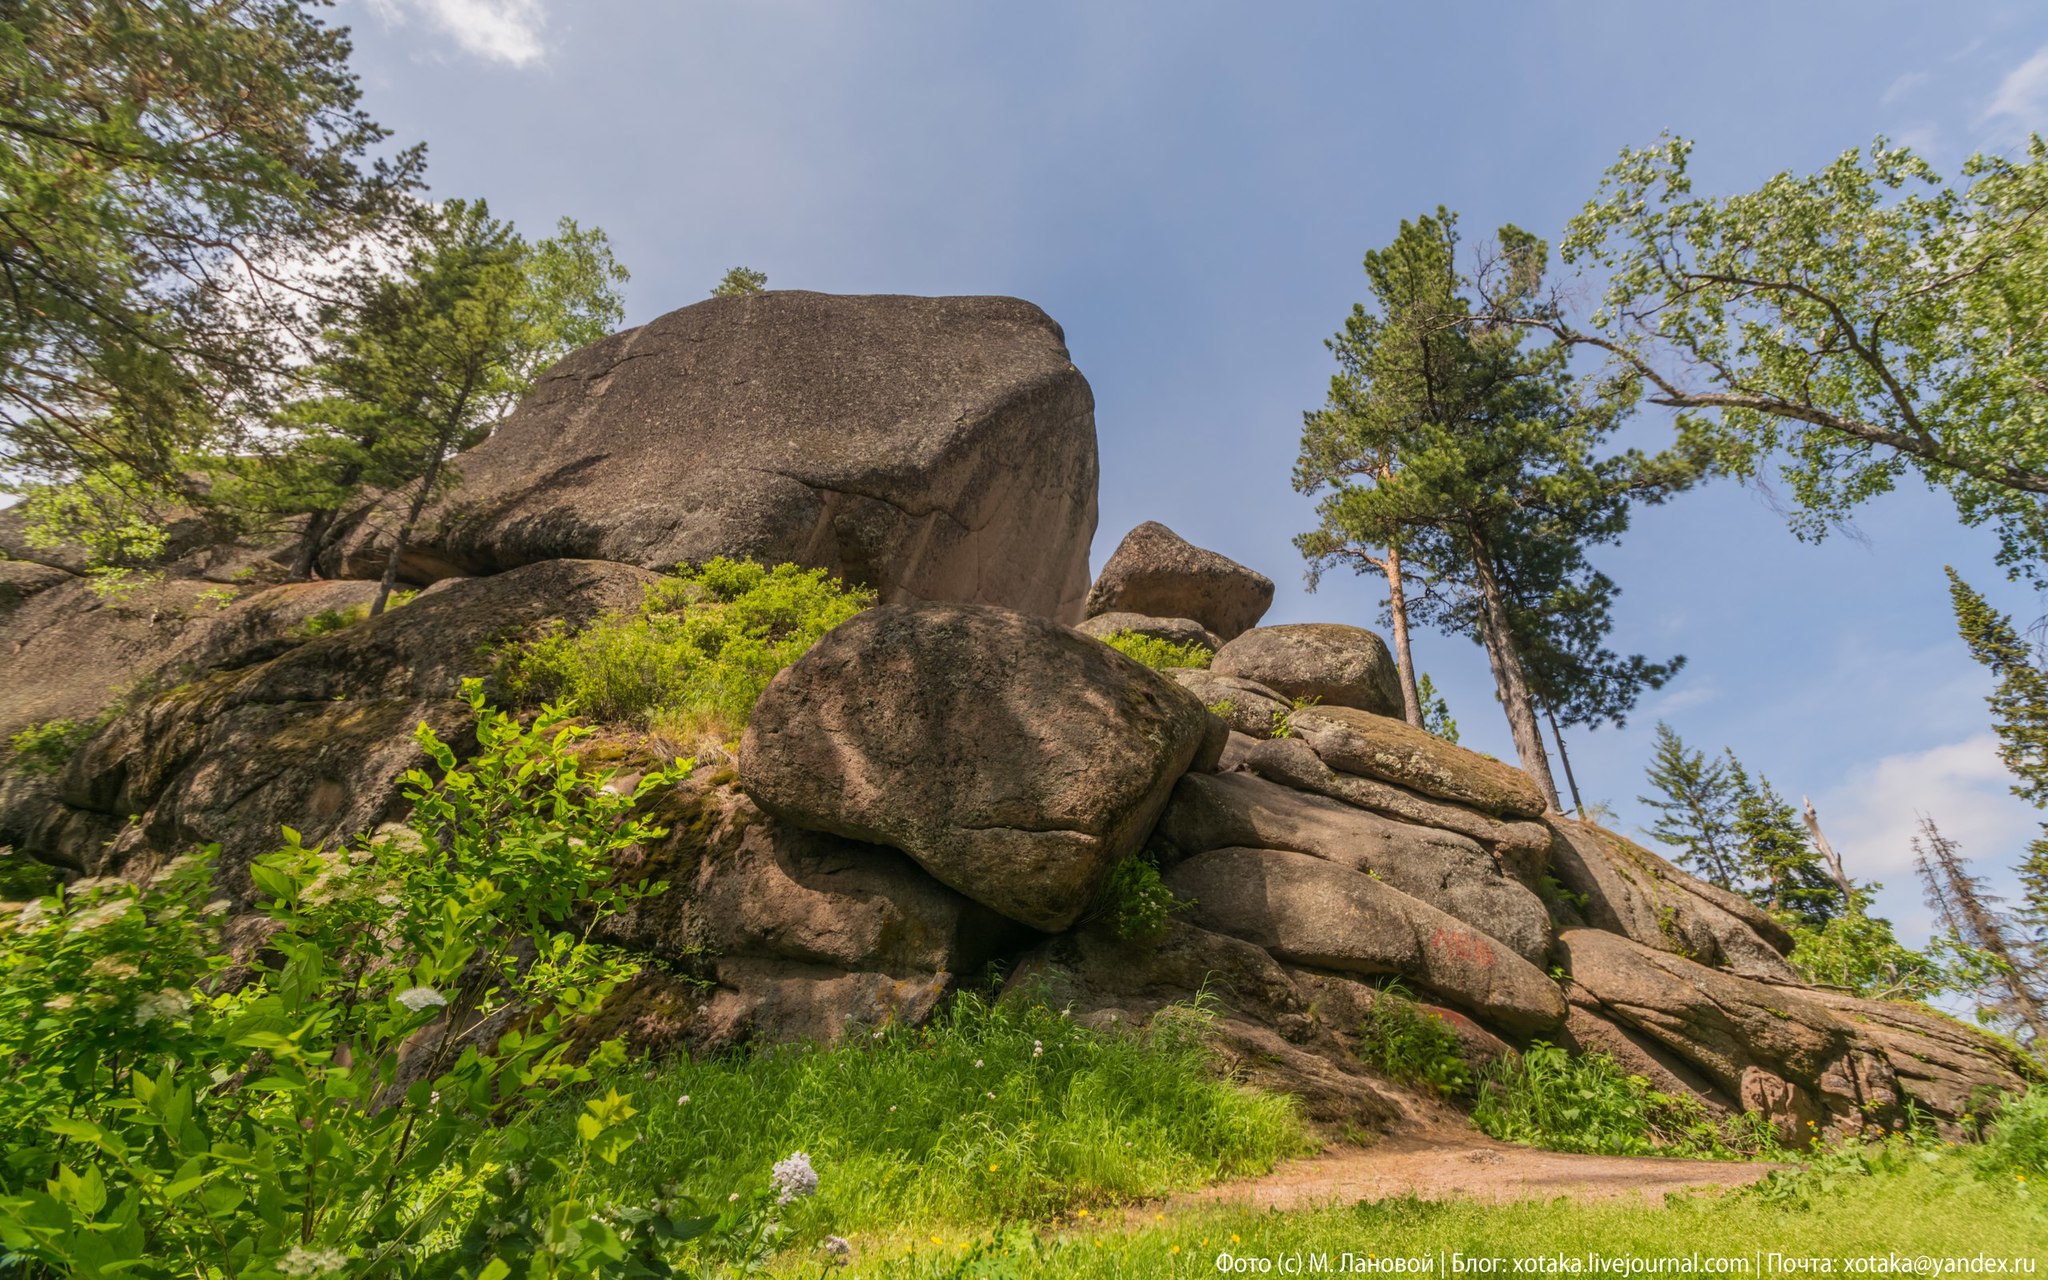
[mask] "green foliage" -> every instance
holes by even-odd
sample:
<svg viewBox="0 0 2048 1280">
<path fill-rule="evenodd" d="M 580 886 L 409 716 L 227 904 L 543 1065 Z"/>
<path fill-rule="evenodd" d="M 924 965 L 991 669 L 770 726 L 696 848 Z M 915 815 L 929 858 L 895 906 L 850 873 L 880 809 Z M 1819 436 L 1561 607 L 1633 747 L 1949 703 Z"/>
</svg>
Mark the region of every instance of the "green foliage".
<svg viewBox="0 0 2048 1280">
<path fill-rule="evenodd" d="M 31 724 L 9 738 L 10 764 L 20 771 L 38 774 L 54 774 L 60 772 L 84 743 L 100 726 L 98 722 L 62 718 Z"/>
<path fill-rule="evenodd" d="M 1677 852 L 1677 862 L 1707 880 L 1725 889 L 1737 889 L 1742 872 L 1740 841 L 1734 827 L 1736 796 L 1727 761 L 1688 747 L 1667 723 L 1656 724 L 1655 750 L 1645 776 L 1659 794 L 1636 799 L 1659 815 L 1647 834 Z"/>
<path fill-rule="evenodd" d="M 307 638 L 314 638 L 341 630 L 365 620 L 368 615 L 367 605 L 357 605 L 344 608 L 333 608 L 322 610 L 301 621 L 294 629 L 295 634 Z"/>
<path fill-rule="evenodd" d="M 2048 1089 L 2037 1087 L 2020 1096 L 2006 1098 L 1996 1109 L 1992 1123 L 1981 1144 L 1974 1154 L 1973 1163 L 1981 1176 L 2004 1179 L 2048 1180 Z"/>
<path fill-rule="evenodd" d="M 741 266 L 729 269 L 709 295 L 716 298 L 740 297 L 758 294 L 764 291 L 767 283 L 767 277 L 765 273 Z"/>
<path fill-rule="evenodd" d="M 1090 1031 L 1035 997 L 1009 994 L 997 1005 L 963 993 L 922 1028 L 852 1027 L 836 1048 L 810 1043 L 762 1047 L 745 1056 L 670 1061 L 634 1089 L 649 1099 L 643 1139 L 601 1174 L 596 1194 L 632 1203 L 672 1191 L 706 1200 L 748 1183 L 767 1162 L 794 1148 L 806 1151 L 822 1173 L 819 1193 L 792 1210 L 788 1223 L 799 1239 L 905 1225 L 922 1236 L 942 1224 L 1022 1219 L 1159 1195 L 1221 1177 L 1256 1173 L 1309 1148 L 1296 1102 L 1219 1079 L 1206 1046 L 1215 1018 L 1201 1008 L 1168 1009 L 1144 1031 Z M 538 1151 L 570 1145 L 572 1111 L 557 1106 L 539 1128 Z"/>
<path fill-rule="evenodd" d="M 1170 916 L 1193 905 L 1193 901 L 1180 899 L 1166 886 L 1156 865 L 1144 855 L 1132 855 L 1118 864 L 1105 884 L 1090 914 L 1091 919 L 1106 920 L 1119 937 L 1134 940 L 1154 939 L 1164 933 Z"/>
<path fill-rule="evenodd" d="M 690 735 L 707 732 L 736 737 L 768 682 L 827 632 L 873 603 L 873 593 L 844 585 L 821 571 L 785 564 L 771 568 L 721 557 L 651 585 L 638 612 L 606 616 L 577 632 L 561 628 L 504 654 L 499 681 L 511 696 L 529 702 L 566 701 L 595 719 Z"/>
<path fill-rule="evenodd" d="M 1728 756 L 1728 785 L 1734 801 L 1731 829 L 1740 844 L 1743 873 L 1749 882 L 1748 895 L 1760 904 L 1818 927 L 1844 910 L 1841 889 L 1830 876 L 1796 811 L 1765 778 L 1752 776 L 1730 752 Z"/>
<path fill-rule="evenodd" d="M 683 771 L 654 771 L 629 797 L 575 763 L 576 729 L 546 709 L 527 727 L 488 708 L 473 681 L 464 690 L 477 717 L 478 754 L 465 765 L 423 725 L 417 739 L 442 776 L 408 773 L 409 830 L 342 850 L 309 849 L 287 828 L 285 848 L 249 866 L 267 925 L 264 944 L 227 980 L 210 856 L 178 859 L 148 885 L 85 881 L 13 911 L 0 942 L 0 1131 L 9 1135 L 0 1174 L 0 1241 L 19 1258 L 66 1274 L 405 1275 L 462 1265 L 468 1274 L 589 1275 L 629 1257 L 646 1263 L 718 1220 L 679 1203 L 613 1212 L 587 1197 L 589 1182 L 632 1144 L 635 1110 L 616 1090 L 583 1100 L 573 1142 L 536 1154 L 521 1117 L 621 1058 L 615 1044 L 580 1066 L 568 1060 L 564 1020 L 593 1010 L 632 966 L 587 938 L 589 925 L 666 886 L 614 883 L 615 856 L 662 833 L 631 815 L 642 798 Z"/>
<path fill-rule="evenodd" d="M 1103 642 L 1119 652 L 1155 670 L 1177 667 L 1208 668 L 1214 656 L 1213 651 L 1198 643 L 1176 644 L 1168 640 L 1128 631 L 1117 631 L 1103 638 Z"/>
<path fill-rule="evenodd" d="M 1652 1089 L 1647 1078 L 1627 1074 L 1611 1058 L 1601 1054 L 1576 1055 L 1539 1040 L 1525 1052 L 1498 1060 L 1481 1073 L 1473 1121 L 1481 1130 L 1498 1139 L 1567 1152 L 1621 1155 L 1667 1154 L 1722 1159 L 1746 1159 L 1780 1154 L 1774 1132 L 1758 1117 L 1747 1115 L 1716 1123 L 1695 1098 L 1671 1096 Z"/>
<path fill-rule="evenodd" d="M 1444 1096 L 1462 1093 L 1472 1085 L 1472 1076 L 1456 1032 L 1442 1017 L 1416 1003 L 1397 983 L 1380 989 L 1358 1028 L 1358 1054 L 1363 1060 L 1397 1081 L 1425 1086 Z"/>
<path fill-rule="evenodd" d="M 1649 380 L 1653 402 L 1685 410 L 1681 428 L 1735 475 L 1757 476 L 1773 458 L 1796 504 L 1792 527 L 1803 537 L 1819 537 L 1856 507 L 1914 474 L 1949 493 L 1966 525 L 1989 525 L 1998 533 L 2000 564 L 2038 584 L 2048 551 L 2048 437 L 2040 425 L 2048 403 L 2048 354 L 2038 342 L 2016 341 L 2048 303 L 2038 265 L 2048 253 L 2048 144 L 2034 137 L 2020 159 L 1977 154 L 1961 167 L 1968 186 L 1948 186 L 1922 158 L 1879 137 L 1867 151 L 1851 149 L 1814 174 L 1778 173 L 1753 191 L 1721 197 L 1695 195 L 1688 167 L 1691 142 L 1667 137 L 1652 147 L 1624 152 L 1564 239 L 1565 257 L 1601 274 L 1606 293 L 1584 332 L 1565 323 L 1553 303 L 1510 305 L 1506 312 L 1606 352 L 1626 374 Z"/>
<path fill-rule="evenodd" d="M 1428 732 L 1454 744 L 1459 741 L 1459 729 L 1456 721 L 1451 715 L 1447 702 L 1434 684 L 1428 673 L 1422 673 L 1417 683 L 1417 693 L 1423 720 L 1422 727 Z"/>
<path fill-rule="evenodd" d="M 295 335 L 302 293 L 277 263 L 316 258 L 380 227 L 421 172 L 421 151 L 384 152 L 386 133 L 359 110 L 346 31 L 322 24 L 318 5 L 287 0 L 233 0 L 212 4 L 144 5 L 23 0 L 0 14 L 0 70 L 10 106 L 0 122 L 0 189 L 8 193 L 9 233 L 0 244 L 0 270 L 9 282 L 9 304 L 0 311 L 0 471 L 42 482 L 105 483 L 153 492 L 186 489 L 185 455 L 213 441 L 224 406 L 261 398 Z"/>
<path fill-rule="evenodd" d="M 1808 982 L 1845 988 L 1866 999 L 1926 1001 L 1941 992 L 1967 990 L 1979 982 L 1975 969 L 1939 938 L 1923 952 L 1899 943 L 1888 920 L 1866 914 L 1871 897 L 1882 888 L 1881 884 L 1859 885 L 1849 908 L 1818 926 L 1803 921 L 1792 926 L 1795 946 L 1788 959 Z"/>
</svg>

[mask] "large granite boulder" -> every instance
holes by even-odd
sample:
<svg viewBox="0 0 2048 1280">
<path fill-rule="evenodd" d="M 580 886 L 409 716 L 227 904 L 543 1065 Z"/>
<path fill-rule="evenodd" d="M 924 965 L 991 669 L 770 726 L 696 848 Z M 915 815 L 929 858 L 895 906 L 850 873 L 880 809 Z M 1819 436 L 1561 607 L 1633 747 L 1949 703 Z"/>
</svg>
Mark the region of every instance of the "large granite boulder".
<svg viewBox="0 0 2048 1280">
<path fill-rule="evenodd" d="M 1158 826 L 1158 837 L 1182 856 L 1232 846 L 1287 850 L 1308 854 L 1375 878 L 1470 925 L 1531 963 L 1543 964 L 1550 945 L 1550 921 L 1543 902 L 1470 839 L 1452 832 L 1393 820 L 1244 773 L 1187 775 L 1180 780 Z"/>
<path fill-rule="evenodd" d="M 1479 842 L 1526 884 L 1535 884 L 1546 867 L 1553 833 L 1539 822 L 1505 821 L 1466 807 L 1432 799 L 1404 787 L 1331 769 L 1304 740 L 1291 737 L 1260 742 L 1247 753 L 1244 766 L 1250 771 L 1285 786 L 1328 797 L 1404 822 L 1457 833 Z"/>
<path fill-rule="evenodd" d="M 1572 910 L 1588 925 L 1628 938 L 1640 944 L 1749 977 L 1789 983 L 1800 979 L 1785 958 L 1794 942 L 1784 927 L 1748 899 L 1695 878 L 1656 854 L 1602 827 L 1556 816 L 1548 822 L 1555 836 L 1549 857 L 1553 875 L 1573 897 Z"/>
<path fill-rule="evenodd" d="M 741 785 L 764 810 L 791 824 L 903 850 L 941 881 L 1012 919 L 1046 930 L 1065 929 L 1087 909 L 1114 866 L 1141 845 L 1179 777 L 1196 763 L 1208 768 L 1223 745 L 1224 728 L 1194 697 L 1157 673 L 1072 630 L 1013 611 L 973 606 L 880 606 L 841 625 L 774 680 L 756 705 L 738 757 Z"/>
<path fill-rule="evenodd" d="M 1253 942 L 1282 961 L 1344 972 L 1397 975 L 1467 1008 L 1492 1024 L 1518 1035 L 1537 1033 L 1560 1024 L 1565 1014 L 1564 997 L 1543 971 L 1485 934 L 1372 876 L 1317 857 L 1294 852 L 1249 848 L 1222 848 L 1202 853 L 1171 868 L 1164 877 L 1175 894 L 1194 900 L 1187 917 L 1191 924 Z"/>
<path fill-rule="evenodd" d="M 1235 637 L 1218 652 L 1210 667 L 1218 674 L 1244 678 L 1271 688 L 1290 699 L 1334 707 L 1353 708 L 1385 716 L 1401 716 L 1404 707 L 1395 662 L 1385 642 L 1375 633 L 1361 628 L 1335 623 L 1297 623 L 1255 628 Z"/>
<path fill-rule="evenodd" d="M 426 761 L 411 734 L 424 721 L 459 748 L 468 741 L 470 712 L 458 695 L 462 678 L 489 674 L 491 647 L 529 634 L 552 620 L 584 623 L 604 612 L 633 608 L 656 575 L 626 566 L 599 562 L 552 561 L 495 577 L 457 582 L 388 613 L 300 642 L 264 662 L 212 671 L 187 685 L 138 702 L 94 735 L 71 761 L 42 810 L 9 804 L 0 824 L 22 852 L 94 875 L 122 868 L 133 857 L 177 854 L 211 841 L 221 844 L 224 887 L 236 895 L 247 894 L 246 861 L 277 846 L 280 826 L 291 825 L 311 844 L 367 831 L 403 811 L 401 775 Z"/>
<path fill-rule="evenodd" d="M 1304 741 L 1334 770 L 1391 783 L 1431 797 L 1506 818 L 1536 818 L 1545 812 L 1545 802 L 1535 783 L 1521 770 L 1440 739 L 1399 719 L 1341 706 L 1314 706 L 1294 711 L 1289 720 L 1293 735 Z"/>
<path fill-rule="evenodd" d="M 1255 625 L 1271 604 L 1275 587 L 1269 578 L 1217 553 L 1193 546 L 1161 523 L 1147 521 L 1128 533 L 1107 562 L 1087 597 L 1086 612 L 1090 617 L 1115 612 L 1194 620 L 1227 642 Z"/>
<path fill-rule="evenodd" d="M 1060 327 L 1031 303 L 1000 297 L 833 296 L 803 291 L 701 301 L 579 350 L 555 365 L 489 438 L 456 458 L 457 488 L 429 506 L 400 566 L 407 582 L 496 571 L 556 557 L 601 559 L 660 569 L 723 555 L 818 566 L 876 589 L 884 602 L 952 601 L 996 604 L 1067 621 L 1080 620 L 1096 513 L 1097 458 L 1091 389 L 1070 360 Z M 351 576 L 375 576 L 387 561 L 402 493 L 358 517 L 328 564 Z"/>
</svg>

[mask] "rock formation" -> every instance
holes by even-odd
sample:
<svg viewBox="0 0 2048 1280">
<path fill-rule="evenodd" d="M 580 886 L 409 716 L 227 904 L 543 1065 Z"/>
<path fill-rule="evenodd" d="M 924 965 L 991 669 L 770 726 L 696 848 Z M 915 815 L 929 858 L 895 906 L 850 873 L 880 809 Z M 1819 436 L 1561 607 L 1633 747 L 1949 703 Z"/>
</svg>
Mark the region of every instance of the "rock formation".
<svg viewBox="0 0 2048 1280">
<path fill-rule="evenodd" d="M 98 599 L 63 553 L 32 556 L 0 517 L 0 729 L 60 715 L 106 719 L 56 776 L 0 768 L 0 841 L 73 874 L 139 874 L 200 842 L 219 842 L 224 890 L 247 902 L 246 864 L 289 822 L 310 842 L 343 840 L 403 815 L 402 773 L 424 762 L 411 734 L 423 722 L 465 750 L 464 676 L 490 676 L 495 646 L 634 607 L 659 567 L 720 552 L 799 560 L 878 586 L 886 602 L 837 628 L 769 685 L 736 751 L 648 801 L 670 834 L 622 861 L 619 875 L 670 885 L 606 924 L 611 941 L 656 960 L 603 1014 L 643 1046 L 705 1050 L 926 1018 L 948 991 L 1003 965 L 1018 988 L 1050 993 L 1091 1024 L 1136 1021 L 1204 991 L 1223 1006 L 1222 1044 L 1248 1078 L 1298 1092 L 1311 1115 L 1338 1125 L 1386 1126 L 1413 1100 L 1357 1059 L 1358 1022 L 1396 978 L 1451 1025 L 1475 1062 L 1544 1041 L 1595 1051 L 1716 1113 L 1755 1112 L 1791 1136 L 1897 1123 L 1910 1104 L 1946 1123 L 2035 1070 L 2001 1042 L 1927 1009 L 1803 986 L 1786 958 L 1792 939 L 1767 913 L 1611 832 L 1552 813 L 1521 771 L 1405 725 L 1385 645 L 1369 631 L 1317 623 L 1259 627 L 1272 582 L 1153 523 L 1133 531 L 1086 592 L 1096 464 L 1088 392 L 1050 319 L 1020 301 L 773 295 L 700 304 L 572 355 L 461 468 L 463 484 L 434 508 L 407 573 L 436 584 L 399 610 L 334 630 L 304 624 L 367 599 L 366 580 L 283 584 L 277 548 L 186 546 L 164 580 L 120 604 Z M 1103 890 L 1133 858 L 1148 859 L 1185 906 L 1150 938 L 1119 935 Z M 1098 640 L 1122 630 L 1216 650 L 1213 668 L 1153 672 Z M 374 510 L 355 518 L 329 567 L 366 574 L 382 566 L 382 528 Z"/>
<path fill-rule="evenodd" d="M 1069 359 L 1061 329 L 1037 307 L 1013 298 L 848 296 L 782 291 L 700 302 L 593 344 L 560 361 L 488 439 L 453 460 L 460 484 L 428 508 L 400 569 L 409 583 L 494 572 L 553 558 L 603 559 L 659 570 L 720 555 L 817 566 L 876 589 L 884 602 L 992 603 L 1069 622 L 1080 620 L 1096 517 L 1097 459 L 1091 389 Z M 347 577 L 381 575 L 396 522 L 380 507 L 359 514 L 327 565 Z"/>
</svg>

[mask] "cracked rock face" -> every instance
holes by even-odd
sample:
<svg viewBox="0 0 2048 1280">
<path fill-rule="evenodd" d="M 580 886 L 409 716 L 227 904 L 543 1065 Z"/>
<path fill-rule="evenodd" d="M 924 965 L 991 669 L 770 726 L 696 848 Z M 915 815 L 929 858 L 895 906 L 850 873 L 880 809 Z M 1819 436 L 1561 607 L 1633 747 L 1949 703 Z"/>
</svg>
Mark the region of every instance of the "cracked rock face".
<svg viewBox="0 0 2048 1280">
<path fill-rule="evenodd" d="M 765 811 L 793 825 L 903 850 L 939 880 L 1013 920 L 1049 931 L 1066 928 L 1088 908 L 1113 866 L 1144 842 L 1179 777 L 1203 754 L 1213 764 L 1223 728 L 1188 692 L 1147 668 L 1072 630 L 1012 611 L 970 606 L 880 606 L 842 624 L 772 682 L 755 707 L 739 753 L 740 784 Z"/>
<path fill-rule="evenodd" d="M 1070 622 L 1081 619 L 1096 512 L 1097 458 L 1091 389 L 1069 359 L 1060 327 L 1033 304 L 1002 297 L 829 296 L 802 291 L 702 301 L 591 345 L 561 360 L 487 440 L 456 458 L 457 488 L 428 507 L 400 571 L 411 582 L 498 571 L 550 558 L 603 559 L 656 569 L 726 555 L 820 567 L 877 589 L 883 601 L 989 603 Z M 353 577 L 381 573 L 396 524 L 392 501 L 359 515 L 327 566 Z"/>
</svg>

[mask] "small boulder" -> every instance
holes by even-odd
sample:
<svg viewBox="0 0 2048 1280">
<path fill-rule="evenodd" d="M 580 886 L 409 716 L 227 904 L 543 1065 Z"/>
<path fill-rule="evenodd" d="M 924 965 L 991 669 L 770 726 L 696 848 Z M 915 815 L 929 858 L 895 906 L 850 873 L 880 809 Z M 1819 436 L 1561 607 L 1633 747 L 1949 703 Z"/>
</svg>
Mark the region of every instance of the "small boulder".
<svg viewBox="0 0 2048 1280">
<path fill-rule="evenodd" d="M 1188 618 L 1161 618 L 1127 612 L 1111 612 L 1091 617 L 1078 624 L 1075 629 L 1094 638 L 1105 640 L 1118 633 L 1128 633 L 1160 640 L 1179 646 L 1198 646 L 1213 653 L 1225 643 L 1200 623 Z"/>
<path fill-rule="evenodd" d="M 1291 705 L 1274 691 L 1252 681 L 1216 673 L 1211 670 L 1188 667 L 1167 668 L 1164 674 L 1191 692 L 1236 732 L 1260 739 L 1268 738 L 1284 723 L 1291 709 Z"/>
<path fill-rule="evenodd" d="M 1195 900 L 1187 916 L 1192 924 L 1254 942 L 1282 961 L 1353 973 L 1401 975 L 1516 1034 L 1532 1034 L 1558 1025 L 1566 1013 L 1560 989 L 1537 967 L 1479 931 L 1373 877 L 1303 853 L 1249 848 L 1222 848 L 1200 854 L 1170 869 L 1164 878 L 1175 894 Z"/>
<path fill-rule="evenodd" d="M 1127 534 L 1105 565 L 1089 593 L 1085 611 L 1090 618 L 1119 611 L 1156 617 L 1192 619 L 1227 641 L 1256 625 L 1271 603 L 1275 586 L 1269 578 L 1217 553 L 1193 546 L 1161 523 L 1147 521 Z"/>
<path fill-rule="evenodd" d="M 1542 964 L 1550 944 L 1549 916 L 1541 900 L 1470 839 L 1450 832 L 1393 820 L 1243 773 L 1183 776 L 1161 818 L 1157 835 L 1177 852 L 1189 855 L 1227 846 L 1280 849 L 1309 854 L 1371 876 L 1478 929 L 1530 962 Z"/>
<path fill-rule="evenodd" d="M 1256 628 L 1235 637 L 1219 651 L 1210 668 L 1219 674 L 1244 678 L 1272 688 L 1286 698 L 1327 706 L 1353 708 L 1385 716 L 1401 716 L 1403 705 L 1397 669 L 1386 643 L 1376 634 L 1363 628 L 1331 623 L 1295 623 Z"/>
<path fill-rule="evenodd" d="M 1391 717 L 1340 706 L 1318 706 L 1299 709 L 1290 718 L 1293 734 L 1308 744 L 1325 763 L 1336 770 L 1399 785 L 1428 796 L 1510 818 L 1537 818 L 1546 811 L 1543 797 L 1533 780 L 1517 768 L 1460 747 Z"/>
<path fill-rule="evenodd" d="M 942 882 L 1010 918 L 1050 932 L 1070 926 L 1090 904 L 1114 866 L 1141 846 L 1179 777 L 1191 767 L 1212 767 L 1227 732 L 1190 693 L 1137 662 L 1057 624 L 1007 610 L 972 606 L 881 606 L 842 624 L 775 679 L 757 703 L 739 752 L 740 784 L 764 810 L 793 825 L 901 849 Z"/>
</svg>

